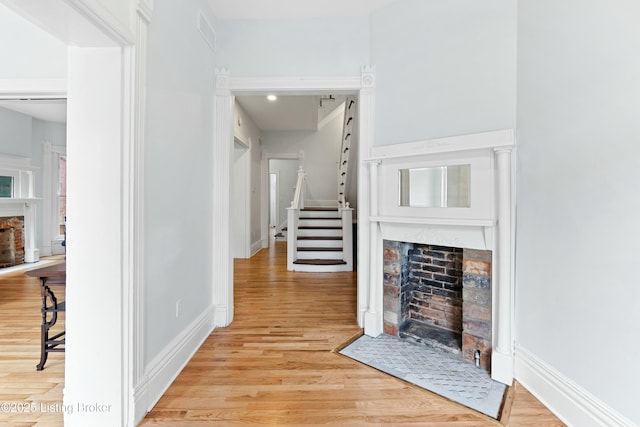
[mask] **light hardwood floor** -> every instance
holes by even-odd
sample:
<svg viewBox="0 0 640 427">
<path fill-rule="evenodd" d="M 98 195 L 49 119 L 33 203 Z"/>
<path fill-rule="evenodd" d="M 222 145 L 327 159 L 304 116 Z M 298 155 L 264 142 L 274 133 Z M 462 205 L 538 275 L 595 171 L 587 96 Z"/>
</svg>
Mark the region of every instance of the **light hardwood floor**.
<svg viewBox="0 0 640 427">
<path fill-rule="evenodd" d="M 0 274 L 0 425 L 7 425 L 19 427 L 34 426 L 61 426 L 63 421 L 62 413 L 53 405 L 61 405 L 64 376 L 64 353 L 50 353 L 43 371 L 36 371 L 40 356 L 41 297 L 39 279 L 24 276 L 24 270 L 14 272 Z M 51 331 L 55 333 L 64 328 L 64 313 L 59 313 L 58 322 Z M 64 300 L 64 288 L 56 286 L 54 291 L 59 300 Z"/>
<path fill-rule="evenodd" d="M 322 425 L 353 426 L 497 426 L 497 422 L 473 411 L 336 354 L 332 350 L 359 332 L 355 319 L 356 295 L 355 273 L 314 274 L 286 272 L 286 255 L 284 243 L 277 243 L 274 248 L 262 251 L 252 259 L 235 261 L 235 319 L 231 326 L 215 330 L 141 424 L 145 426 L 205 426 L 276 425 L 299 426 Z M 64 372 L 64 354 L 51 354 L 43 372 L 34 370 L 39 358 L 40 295 L 38 281 L 18 272 L 0 275 L 0 349 L 0 402 L 33 402 L 38 410 L 32 413 L 0 413 L 0 425 L 25 426 L 62 426 L 61 412 L 43 412 L 41 408 L 61 402 Z M 564 425 L 523 387 L 516 383 L 512 411 L 507 425 L 511 427 L 538 426 L 556 427 Z"/>
<path fill-rule="evenodd" d="M 483 415 L 332 352 L 337 347 L 359 332 L 356 322 L 356 273 L 295 273 L 286 271 L 286 243 L 279 242 L 248 260 L 235 260 L 235 318 L 229 327 L 215 330 L 143 422 L 142 426 L 269 425 L 303 426 L 316 425 L 361 426 L 492 426 L 500 424 Z M 520 385 L 516 384 L 514 402 L 507 426 L 564 426 L 561 422 Z"/>
</svg>

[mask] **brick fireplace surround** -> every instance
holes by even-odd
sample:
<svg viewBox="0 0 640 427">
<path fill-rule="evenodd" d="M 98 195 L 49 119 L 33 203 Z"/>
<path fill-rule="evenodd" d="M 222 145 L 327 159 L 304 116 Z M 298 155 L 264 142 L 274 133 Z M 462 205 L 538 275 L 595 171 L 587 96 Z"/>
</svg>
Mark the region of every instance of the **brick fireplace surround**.
<svg viewBox="0 0 640 427">
<path fill-rule="evenodd" d="M 15 261 L 12 265 L 17 265 L 25 263 L 24 240 L 24 216 L 14 216 L 12 217 L 0 217 L 0 228 L 6 228 L 4 229 L 14 228 L 14 233 L 13 231 L 15 246 Z"/>
<path fill-rule="evenodd" d="M 463 359 L 476 364 L 476 352 L 479 357 L 478 364 L 490 372 L 491 358 L 491 251 L 459 248 L 383 240 L 383 286 L 384 334 L 422 342 L 427 341 L 432 345 L 454 352 L 462 352 Z"/>
</svg>

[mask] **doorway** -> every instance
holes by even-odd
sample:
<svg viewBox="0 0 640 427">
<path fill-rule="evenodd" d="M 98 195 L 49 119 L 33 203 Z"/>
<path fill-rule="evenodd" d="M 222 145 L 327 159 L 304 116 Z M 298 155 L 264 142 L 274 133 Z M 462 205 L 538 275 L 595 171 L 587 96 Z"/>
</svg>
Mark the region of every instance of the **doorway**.
<svg viewBox="0 0 640 427">
<path fill-rule="evenodd" d="M 89 6 L 73 8 L 65 1 L 55 0 L 46 3 L 34 0 L 13 1 L 3 0 L 6 5 L 28 21 L 61 40 L 67 47 L 67 77 L 59 80 L 37 79 L 11 80 L 10 93 L 27 93 L 59 97 L 68 95 L 67 155 L 74 160 L 68 164 L 68 202 L 67 209 L 69 245 L 68 246 L 66 299 L 69 303 L 66 319 L 65 385 L 63 403 L 71 407 L 75 402 L 96 401 L 112 404 L 110 413 L 102 414 L 104 424 L 116 425 L 133 418 L 130 412 L 135 406 L 131 393 L 135 386 L 137 369 L 143 356 L 136 352 L 137 325 L 132 323 L 136 294 L 133 284 L 137 270 L 136 247 L 133 241 L 134 206 L 138 201 L 134 189 L 136 181 L 132 175 L 135 170 L 134 136 L 132 129 L 136 108 L 133 99 L 135 57 L 129 34 L 122 33 L 112 20 L 104 19 Z M 96 322 L 95 300 L 119 307 L 113 322 Z M 77 412 L 65 414 L 65 422 L 76 425 L 91 423 L 85 419 L 96 414 Z M 86 382 L 86 372 L 92 372 L 94 381 Z"/>
<path fill-rule="evenodd" d="M 234 141 L 232 177 L 232 206 L 233 212 L 231 216 L 232 223 L 233 237 L 231 244 L 233 258 L 249 258 L 251 254 L 250 245 L 250 208 L 249 191 L 250 145 L 236 137 Z"/>
<path fill-rule="evenodd" d="M 227 182 L 230 173 L 232 141 L 229 137 L 233 134 L 233 102 L 234 96 L 274 93 L 287 94 L 356 94 L 359 98 L 358 120 L 359 130 L 358 159 L 365 159 L 369 157 L 373 141 L 374 90 L 375 74 L 373 68 L 364 66 L 360 75 L 341 77 L 312 78 L 254 77 L 231 77 L 228 70 L 222 68 L 215 75 L 214 108 L 218 113 L 214 118 L 214 126 L 216 130 L 213 141 L 215 156 L 213 190 L 219 199 L 215 202 L 223 206 L 230 203 L 230 188 Z M 375 295 L 369 295 L 369 283 L 371 276 L 369 259 L 377 256 L 376 248 L 370 246 L 369 169 L 361 166 L 358 170 L 358 207 L 357 211 L 358 225 L 358 291 L 357 316 L 359 325 L 364 327 L 365 315 L 370 312 L 375 313 L 382 309 L 381 305 L 382 299 Z M 227 326 L 233 321 L 234 292 L 231 256 L 218 251 L 213 261 L 214 281 L 213 291 L 216 298 L 216 326 Z M 269 188 L 268 164 L 263 156 L 261 224 L 264 238 L 268 240 L 269 206 L 268 192 Z M 219 225 L 213 229 L 213 239 L 219 243 L 222 248 L 229 246 L 231 237 L 224 225 L 229 223 L 230 210 L 223 210 L 214 218 Z"/>
<path fill-rule="evenodd" d="M 287 224 L 287 209 L 293 199 L 297 177 L 297 173 L 299 166 L 299 161 L 296 159 L 281 159 L 273 158 L 269 160 L 269 168 L 270 184 L 275 187 L 270 188 L 270 198 L 269 205 L 271 210 L 270 215 L 270 221 L 275 228 L 273 233 L 276 235 L 282 234 Z"/>
<path fill-rule="evenodd" d="M 278 194 L 277 190 L 278 182 L 278 178 L 276 173 L 269 173 L 269 229 L 273 228 L 275 229 L 277 221 L 277 200 Z"/>
</svg>

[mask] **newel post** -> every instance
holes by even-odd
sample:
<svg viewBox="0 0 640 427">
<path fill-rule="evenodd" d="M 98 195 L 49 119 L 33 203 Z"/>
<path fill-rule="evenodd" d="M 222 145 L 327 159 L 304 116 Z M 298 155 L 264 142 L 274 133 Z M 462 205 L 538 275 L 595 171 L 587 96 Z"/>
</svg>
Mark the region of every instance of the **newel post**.
<svg viewBox="0 0 640 427">
<path fill-rule="evenodd" d="M 349 203 L 345 202 L 344 206 L 341 210 L 341 216 L 343 235 L 343 259 L 346 263 L 347 267 L 347 271 L 353 271 L 353 208 L 350 208 Z"/>
</svg>

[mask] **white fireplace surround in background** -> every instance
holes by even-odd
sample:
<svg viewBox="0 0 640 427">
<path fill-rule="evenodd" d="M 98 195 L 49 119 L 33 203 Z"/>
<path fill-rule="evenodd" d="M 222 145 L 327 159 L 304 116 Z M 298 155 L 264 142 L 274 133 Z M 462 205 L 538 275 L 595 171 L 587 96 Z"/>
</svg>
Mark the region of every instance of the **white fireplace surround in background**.
<svg viewBox="0 0 640 427">
<path fill-rule="evenodd" d="M 492 378 L 508 385 L 512 384 L 514 373 L 514 299 L 512 266 L 513 250 L 512 216 L 513 212 L 511 177 L 511 156 L 514 140 L 511 129 L 416 142 L 372 147 L 370 158 L 363 160 L 369 167 L 369 235 L 370 247 L 369 286 L 359 304 L 364 316 L 364 329 L 366 335 L 377 336 L 383 331 L 383 308 L 382 239 L 388 240 L 486 250 L 492 250 Z M 467 208 L 431 208 L 399 206 L 399 169 L 459 164 L 471 164 L 471 206 Z"/>
<path fill-rule="evenodd" d="M 37 262 L 39 259 L 39 251 L 36 247 L 35 230 L 36 207 L 35 203 L 38 199 L 34 197 L 34 173 L 38 168 L 30 166 L 31 162 L 29 158 L 4 155 L 0 155 L 0 176 L 13 176 L 13 193 L 11 198 L 0 198 L 0 217 L 24 216 L 24 259 L 26 263 Z"/>
</svg>

